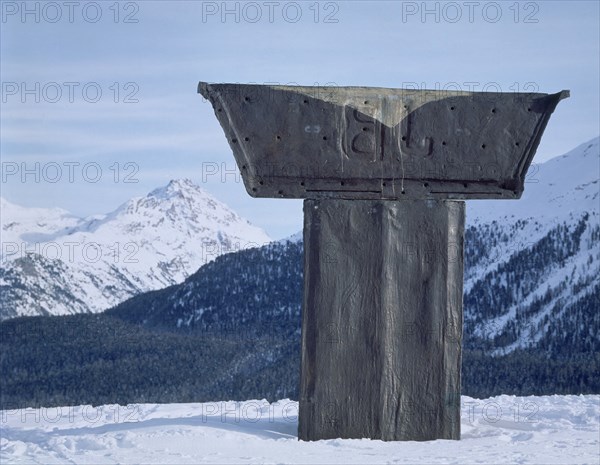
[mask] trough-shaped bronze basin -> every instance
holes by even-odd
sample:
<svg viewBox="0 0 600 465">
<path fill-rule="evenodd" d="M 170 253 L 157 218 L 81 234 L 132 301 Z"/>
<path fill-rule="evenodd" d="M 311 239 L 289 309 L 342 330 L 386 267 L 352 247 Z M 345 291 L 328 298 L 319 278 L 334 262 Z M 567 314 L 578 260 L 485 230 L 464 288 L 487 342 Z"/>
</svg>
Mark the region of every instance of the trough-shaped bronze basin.
<svg viewBox="0 0 600 465">
<path fill-rule="evenodd" d="M 519 198 L 523 192 L 525 177 L 550 116 L 560 100 L 569 96 L 568 90 L 554 94 L 534 93 L 503 93 L 440 91 L 358 87 L 315 87 L 200 83 L 197 91 L 210 101 L 232 149 L 248 193 L 254 197 L 313 198 L 325 197 L 374 199 L 431 198 L 460 199 L 489 198 Z"/>
</svg>

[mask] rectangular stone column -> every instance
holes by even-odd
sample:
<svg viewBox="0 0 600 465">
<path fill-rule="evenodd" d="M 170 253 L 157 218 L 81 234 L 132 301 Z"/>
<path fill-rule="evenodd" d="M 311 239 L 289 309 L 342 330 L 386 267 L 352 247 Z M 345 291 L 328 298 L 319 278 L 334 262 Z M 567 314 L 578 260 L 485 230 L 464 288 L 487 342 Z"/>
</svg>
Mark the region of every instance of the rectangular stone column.
<svg viewBox="0 0 600 465">
<path fill-rule="evenodd" d="M 380 200 L 310 199 L 304 201 L 304 295 L 302 325 L 302 357 L 299 417 L 299 440 L 314 440 L 333 438 L 367 438 L 387 440 L 415 440 L 460 439 L 460 372 L 461 368 L 464 202 L 437 200 Z"/>
</svg>

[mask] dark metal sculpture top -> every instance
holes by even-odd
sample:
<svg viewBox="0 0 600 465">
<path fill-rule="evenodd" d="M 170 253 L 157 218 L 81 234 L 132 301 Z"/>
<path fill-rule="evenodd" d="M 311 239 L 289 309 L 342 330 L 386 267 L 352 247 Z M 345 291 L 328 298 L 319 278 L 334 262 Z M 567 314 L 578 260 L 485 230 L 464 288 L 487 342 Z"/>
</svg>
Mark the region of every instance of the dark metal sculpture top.
<svg viewBox="0 0 600 465">
<path fill-rule="evenodd" d="M 355 87 L 317 87 L 217 84 L 200 83 L 197 91 L 210 101 L 232 149 L 249 194 L 254 197 L 376 199 L 430 199 L 519 198 L 523 192 L 525 176 L 550 116 L 560 100 L 569 96 L 568 90 L 554 94 L 461 92 Z"/>
</svg>

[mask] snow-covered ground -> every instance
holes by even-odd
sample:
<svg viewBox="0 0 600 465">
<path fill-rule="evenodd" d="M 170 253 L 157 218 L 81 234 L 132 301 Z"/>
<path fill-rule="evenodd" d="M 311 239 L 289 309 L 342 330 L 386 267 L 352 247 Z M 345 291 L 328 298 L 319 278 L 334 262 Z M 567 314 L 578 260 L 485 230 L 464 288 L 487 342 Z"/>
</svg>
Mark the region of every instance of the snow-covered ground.
<svg viewBox="0 0 600 465">
<path fill-rule="evenodd" d="M 261 401 L 178 404 L 149 404 L 64 407 L 60 408 L 10 410 L 1 411 L 0 464 L 44 464 L 65 463 L 88 464 L 124 464 L 307 463 L 363 464 L 378 463 L 401 464 L 510 464 L 598 464 L 600 460 L 600 395 L 524 397 L 504 395 L 483 400 L 462 396 L 462 432 L 460 441 L 441 440 L 426 442 L 384 442 L 376 440 L 326 440 L 314 442 L 297 441 L 297 402 L 284 400 L 271 404 Z"/>
</svg>

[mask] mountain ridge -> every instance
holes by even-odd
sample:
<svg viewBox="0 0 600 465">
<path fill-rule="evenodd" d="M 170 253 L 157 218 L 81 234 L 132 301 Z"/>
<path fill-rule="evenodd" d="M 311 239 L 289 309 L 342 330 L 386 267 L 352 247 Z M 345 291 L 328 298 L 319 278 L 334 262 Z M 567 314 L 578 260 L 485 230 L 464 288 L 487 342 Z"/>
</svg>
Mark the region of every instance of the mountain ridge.
<svg viewBox="0 0 600 465">
<path fill-rule="evenodd" d="M 61 209 L 35 209 L 20 207 L 3 199 L 2 226 L 2 265 L 0 269 L 0 294 L 3 300 L 0 309 L 0 318 L 26 315 L 84 313 L 101 311 L 135 294 L 180 283 L 202 265 L 224 253 L 265 244 L 271 241 L 268 235 L 189 180 L 174 180 L 144 196 L 135 197 L 125 202 L 109 213 L 85 218 L 78 218 Z"/>
</svg>

